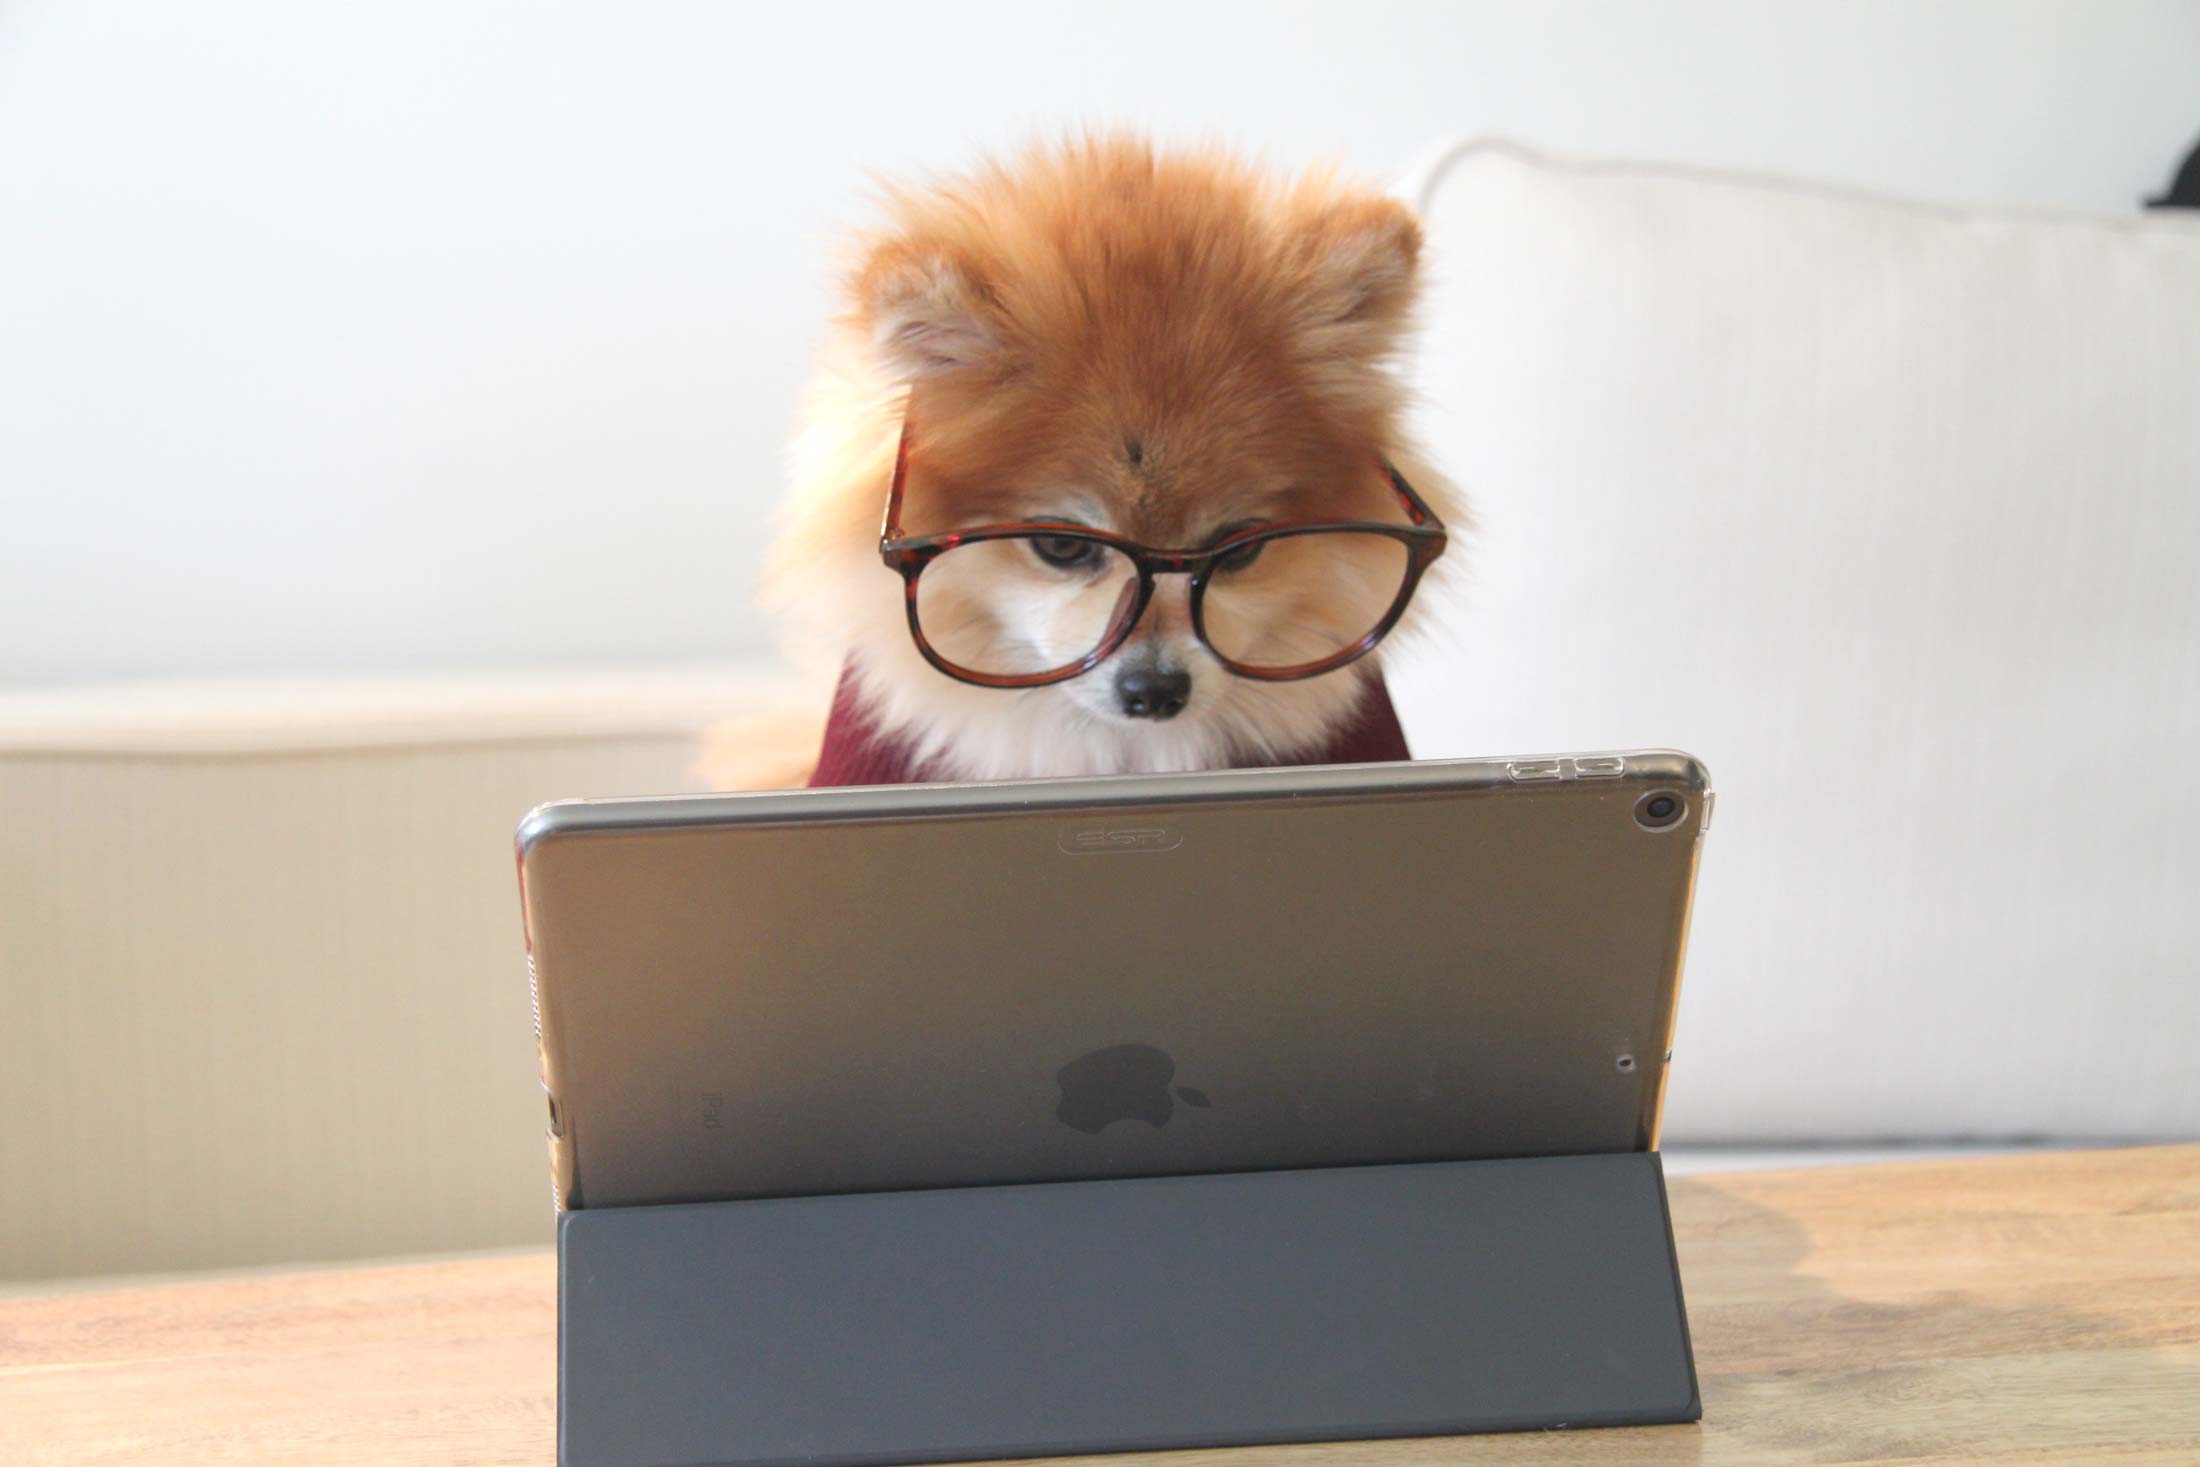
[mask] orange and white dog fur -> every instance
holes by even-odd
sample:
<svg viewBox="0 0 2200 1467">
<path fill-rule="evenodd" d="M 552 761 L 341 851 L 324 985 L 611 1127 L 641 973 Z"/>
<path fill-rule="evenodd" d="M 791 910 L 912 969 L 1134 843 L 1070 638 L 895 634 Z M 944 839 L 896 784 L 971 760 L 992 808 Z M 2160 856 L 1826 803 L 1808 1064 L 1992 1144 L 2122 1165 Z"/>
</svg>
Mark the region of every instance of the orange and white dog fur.
<svg viewBox="0 0 2200 1467">
<path fill-rule="evenodd" d="M 1420 227 L 1403 203 L 1320 172 L 1277 179 L 1218 151 L 1165 152 L 1130 137 L 1094 137 L 1038 147 L 956 179 L 887 190 L 885 227 L 862 238 L 841 313 L 806 392 L 766 595 L 804 651 L 848 666 L 879 729 L 909 745 L 929 778 L 979 779 L 1188 770 L 1273 762 L 1319 748 L 1353 712 L 1378 655 L 1310 680 L 1271 683 L 1231 675 L 1191 633 L 1184 576 L 1164 576 L 1132 639 L 1093 672 L 1052 686 L 1010 691 L 958 683 L 923 661 L 906 623 L 902 580 L 879 561 L 880 522 L 905 411 L 915 424 L 902 524 L 913 535 L 1010 520 L 1071 519 L 1163 548 L 1207 545 L 1227 526 L 1306 516 L 1405 521 L 1379 462 L 1393 463 L 1456 533 L 1464 520 L 1456 493 L 1407 438 L 1397 365 L 1419 286 Z M 726 788 L 804 782 L 808 765 L 753 722 L 720 730 L 702 769 Z M 1173 718 L 1125 713 L 1117 668 L 1141 662 L 1190 677 Z M 1318 612 L 1332 585 L 1300 584 L 1262 610 L 1280 626 Z M 817 721 L 802 731 L 814 759 Z"/>
</svg>

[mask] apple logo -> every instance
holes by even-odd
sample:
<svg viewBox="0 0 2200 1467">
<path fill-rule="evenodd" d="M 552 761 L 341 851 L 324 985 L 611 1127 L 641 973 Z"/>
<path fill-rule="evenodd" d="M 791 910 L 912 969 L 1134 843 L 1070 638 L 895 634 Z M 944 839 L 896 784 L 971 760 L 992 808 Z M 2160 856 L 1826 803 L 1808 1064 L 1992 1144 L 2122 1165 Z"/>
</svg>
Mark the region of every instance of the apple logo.
<svg viewBox="0 0 2200 1467">
<path fill-rule="evenodd" d="M 1116 1121 L 1138 1119 L 1156 1128 L 1166 1125 L 1174 1113 L 1174 1099 L 1194 1108 L 1208 1108 L 1212 1103 L 1203 1091 L 1187 1086 L 1171 1086 L 1176 1067 L 1172 1057 L 1157 1047 L 1136 1043 L 1115 1045 L 1088 1053 L 1061 1067 L 1056 1076 L 1062 1094 L 1056 1117 L 1067 1126 L 1087 1134 L 1097 1134 Z"/>
</svg>

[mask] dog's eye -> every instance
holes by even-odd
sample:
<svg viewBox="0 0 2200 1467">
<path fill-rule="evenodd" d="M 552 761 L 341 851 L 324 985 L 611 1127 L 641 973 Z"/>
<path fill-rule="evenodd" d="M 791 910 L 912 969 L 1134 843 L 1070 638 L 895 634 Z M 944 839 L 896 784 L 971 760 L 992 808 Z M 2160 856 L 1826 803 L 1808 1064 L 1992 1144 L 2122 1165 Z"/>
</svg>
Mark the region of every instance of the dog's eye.
<svg viewBox="0 0 2200 1467">
<path fill-rule="evenodd" d="M 1258 541 L 1239 547 L 1217 558 L 1216 566 L 1220 571 L 1233 572 L 1248 568 L 1259 558 L 1265 546 L 1266 541 Z"/>
<path fill-rule="evenodd" d="M 1266 545 L 1267 541 L 1255 541 L 1218 556 L 1215 562 L 1216 569 L 1225 572 L 1234 572 L 1248 568 L 1259 558 Z M 1255 527 L 1259 522 L 1247 521 L 1225 527 L 1217 539 L 1226 539 L 1230 536 Z"/>
<path fill-rule="evenodd" d="M 1033 536 L 1029 542 L 1034 553 L 1045 564 L 1060 569 L 1086 569 L 1098 561 L 1102 548 L 1096 543 L 1069 536 Z"/>
</svg>

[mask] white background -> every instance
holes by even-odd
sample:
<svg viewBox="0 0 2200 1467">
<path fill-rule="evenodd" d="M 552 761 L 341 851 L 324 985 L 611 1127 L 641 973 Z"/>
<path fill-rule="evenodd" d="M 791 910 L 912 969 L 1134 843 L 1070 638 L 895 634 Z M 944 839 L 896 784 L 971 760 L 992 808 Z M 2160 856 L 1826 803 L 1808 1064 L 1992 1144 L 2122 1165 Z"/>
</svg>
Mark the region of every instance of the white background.
<svg viewBox="0 0 2200 1467">
<path fill-rule="evenodd" d="M 1441 135 L 1501 130 L 1549 148 L 1771 170 L 1939 199 L 2119 210 L 2161 187 L 2200 123 L 2200 4 L 1956 0 L 1927 4 L 1124 4 L 316 6 L 207 2 L 189 6 L 9 4 L 0 21 L 0 682 L 684 660 L 755 653 L 770 642 L 749 601 L 795 391 L 826 308 L 834 225 L 861 217 L 865 172 L 951 166 L 1047 126 L 1119 119 L 1177 137 L 1218 136 L 1285 164 L 1332 156 L 1376 177 L 1395 172 Z"/>
</svg>

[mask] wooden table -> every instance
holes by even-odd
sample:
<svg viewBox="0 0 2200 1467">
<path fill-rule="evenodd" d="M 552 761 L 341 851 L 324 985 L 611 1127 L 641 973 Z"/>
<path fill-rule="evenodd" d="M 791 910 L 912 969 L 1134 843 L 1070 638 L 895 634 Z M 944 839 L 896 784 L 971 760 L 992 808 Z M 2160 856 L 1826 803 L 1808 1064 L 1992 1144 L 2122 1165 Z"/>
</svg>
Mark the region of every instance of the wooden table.
<svg viewBox="0 0 2200 1467">
<path fill-rule="evenodd" d="M 1701 1426 L 1256 1449 L 1228 1454 L 1232 1467 L 1291 1464 L 1550 1463 L 2200 1463 L 2200 1145 L 1681 1179 L 1670 1188 L 1705 1404 Z M 0 1301 L 0 1464 L 201 1463 L 545 1464 L 553 1460 L 554 1265 L 546 1254 L 527 1257 L 367 1268 Z M 1096 1459 L 1199 1467 L 1224 1453 Z"/>
</svg>

